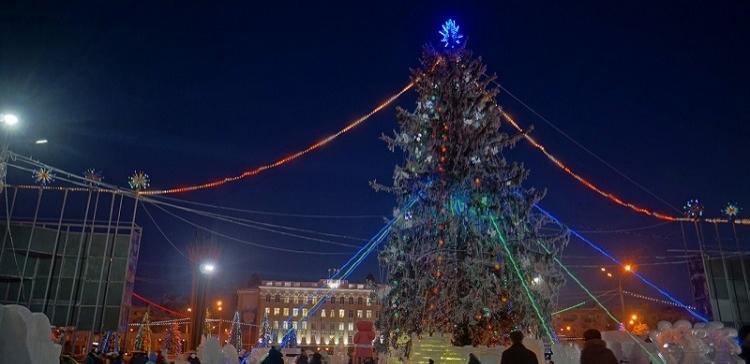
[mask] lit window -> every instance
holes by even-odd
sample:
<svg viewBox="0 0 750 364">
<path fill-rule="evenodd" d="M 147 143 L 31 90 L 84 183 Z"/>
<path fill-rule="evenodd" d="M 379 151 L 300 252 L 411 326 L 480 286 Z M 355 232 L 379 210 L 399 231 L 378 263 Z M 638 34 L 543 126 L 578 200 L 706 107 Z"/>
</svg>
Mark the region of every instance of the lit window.
<svg viewBox="0 0 750 364">
<path fill-rule="evenodd" d="M 274 321 L 274 325 L 273 325 L 275 329 L 278 329 L 279 327 L 279 321 Z"/>
<path fill-rule="evenodd" d="M 286 316 L 290 315 L 289 314 L 289 309 L 290 308 L 287 307 L 283 308 L 283 314 Z"/>
<path fill-rule="evenodd" d="M 361 310 L 357 310 L 357 318 L 363 318 L 363 311 Z"/>
<path fill-rule="evenodd" d="M 265 307 L 265 314 L 270 314 L 271 310 L 270 311 L 270 307 Z"/>
<path fill-rule="evenodd" d="M 345 314 L 345 310 L 344 309 L 340 309 L 339 312 L 339 316 L 340 318 L 344 318 Z M 343 301 L 343 298 L 342 299 Z"/>
<path fill-rule="evenodd" d="M 308 310 L 307 308 L 303 308 L 302 311 L 302 315 L 303 317 L 307 317 L 308 315 Z"/>
<path fill-rule="evenodd" d="M 298 316 L 299 312 L 298 308 L 293 308 L 292 313 L 293 311 L 293 315 L 294 317 Z"/>
<path fill-rule="evenodd" d="M 354 329 L 354 324 L 350 322 L 349 324 L 348 322 L 348 329 L 349 331 L 353 331 Z"/>
<path fill-rule="evenodd" d="M 339 331 L 344 331 L 344 323 L 342 322 L 343 323 L 339 323 Z"/>
<path fill-rule="evenodd" d="M 366 310 L 366 318 L 372 318 L 372 311 L 370 310 Z"/>
<path fill-rule="evenodd" d="M 335 310 L 333 309 L 332 308 L 329 312 L 329 317 L 334 318 L 335 316 Z"/>
<path fill-rule="evenodd" d="M 322 311 L 321 309 L 321 317 L 325 318 L 326 316 L 326 312 L 324 308 Z"/>
<path fill-rule="evenodd" d="M 288 322 L 289 321 L 285 320 L 283 322 L 282 328 L 283 326 L 283 329 L 288 329 Z"/>
<path fill-rule="evenodd" d="M 366 305 L 369 306 L 371 305 L 371 299 L 372 298 L 368 297 L 366 299 Z"/>
<path fill-rule="evenodd" d="M 306 330 L 308 325 L 307 326 L 307 321 L 302 321 L 301 324 L 301 328 L 304 330 Z"/>
<path fill-rule="evenodd" d="M 289 296 L 285 296 L 284 299 L 284 303 L 288 303 L 286 304 L 290 303 L 290 298 Z"/>
<path fill-rule="evenodd" d="M 274 311 L 274 315 L 279 315 L 280 313 L 280 308 L 277 307 L 273 309 Z"/>
<path fill-rule="evenodd" d="M 313 304 L 313 301 L 317 300 L 315 296 L 308 296 L 307 299 L 307 303 L 309 304 Z"/>
<path fill-rule="evenodd" d="M 298 323 L 297 321 L 293 321 L 292 323 L 292 327 L 293 329 L 297 329 L 298 327 Z"/>
</svg>

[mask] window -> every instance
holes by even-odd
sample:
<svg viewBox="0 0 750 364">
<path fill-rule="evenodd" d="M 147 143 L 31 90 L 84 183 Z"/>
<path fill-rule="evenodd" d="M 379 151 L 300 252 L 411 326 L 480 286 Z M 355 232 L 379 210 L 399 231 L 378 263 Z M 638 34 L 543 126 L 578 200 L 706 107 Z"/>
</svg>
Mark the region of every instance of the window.
<svg viewBox="0 0 750 364">
<path fill-rule="evenodd" d="M 335 325 L 334 323 L 330 323 L 330 327 L 329 325 L 331 331 L 334 330 L 335 330 Z"/>
<path fill-rule="evenodd" d="M 358 305 L 362 305 L 364 302 L 362 301 L 364 301 L 362 297 L 358 297 L 357 302 Z"/>
<path fill-rule="evenodd" d="M 278 295 L 275 295 L 274 301 L 277 303 L 280 303 L 281 302 L 281 298 L 280 295 L 276 294 Z"/>
<path fill-rule="evenodd" d="M 288 316 L 289 314 L 289 309 L 290 308 L 287 307 L 283 308 L 283 314 L 284 316 Z"/>
<path fill-rule="evenodd" d="M 363 318 L 363 311 L 361 310 L 357 310 L 357 318 Z"/>
<path fill-rule="evenodd" d="M 339 331 L 344 331 L 344 323 L 342 322 L 340 323 L 339 324 Z"/>
<path fill-rule="evenodd" d="M 324 308 L 322 311 L 321 309 L 321 317 L 325 318 L 326 316 L 326 312 Z"/>
<path fill-rule="evenodd" d="M 329 317 L 334 318 L 335 316 L 335 312 L 332 308 L 329 312 Z"/>
<path fill-rule="evenodd" d="M 304 330 L 306 330 L 308 325 L 307 326 L 307 321 L 302 321 L 301 324 L 301 328 Z"/>
<path fill-rule="evenodd" d="M 292 323 L 292 327 L 293 329 L 297 329 L 298 327 L 298 323 L 297 321 L 293 321 Z"/>
<path fill-rule="evenodd" d="M 295 317 L 298 316 L 299 312 L 299 309 L 297 308 L 293 308 L 292 313 L 293 311 L 292 315 Z"/>
<path fill-rule="evenodd" d="M 284 286 L 287 287 L 291 287 L 291 282 L 284 282 Z"/>
<path fill-rule="evenodd" d="M 310 324 L 311 330 L 316 330 L 316 324 L 315 322 L 311 322 Z"/>
<path fill-rule="evenodd" d="M 368 297 L 366 299 L 366 305 L 369 306 L 371 305 L 371 299 L 372 298 Z"/>
<path fill-rule="evenodd" d="M 288 329 L 288 323 L 290 323 L 286 320 L 284 320 L 282 324 L 283 324 L 283 329 Z"/>
<path fill-rule="evenodd" d="M 285 303 L 289 304 L 290 302 L 290 298 L 289 296 L 285 296 L 284 299 L 284 303 Z"/>
<path fill-rule="evenodd" d="M 280 313 L 280 308 L 277 307 L 273 309 L 274 311 L 274 315 L 279 315 Z"/>
<path fill-rule="evenodd" d="M 330 302 L 331 304 L 335 304 L 336 302 L 336 298 L 335 296 L 331 296 L 330 298 Z"/>
<path fill-rule="evenodd" d="M 278 329 L 279 327 L 279 321 L 274 321 L 274 325 L 273 325 L 275 329 Z"/>
<path fill-rule="evenodd" d="M 379 311 L 375 311 L 375 317 L 376 319 L 379 318 Z"/>
<path fill-rule="evenodd" d="M 270 295 L 266 295 L 265 297 L 265 301 L 268 303 L 272 302 L 271 301 L 271 297 Z"/>
<path fill-rule="evenodd" d="M 351 321 L 349 324 L 348 322 L 348 330 L 350 331 L 354 331 L 354 325 Z"/>
<path fill-rule="evenodd" d="M 306 299 L 308 304 L 313 304 L 314 299 L 315 301 L 315 296 L 307 296 L 307 298 Z"/>
<path fill-rule="evenodd" d="M 345 310 L 344 309 L 340 309 L 339 312 L 339 318 L 344 318 L 345 314 Z"/>
<path fill-rule="evenodd" d="M 370 310 L 366 310 L 366 318 L 372 318 L 372 311 Z"/>
<path fill-rule="evenodd" d="M 349 297 L 348 302 L 351 306 L 352 305 L 354 304 L 354 299 L 353 297 Z"/>
<path fill-rule="evenodd" d="M 349 318 L 353 318 L 354 316 L 354 310 L 349 310 L 348 312 L 348 316 Z"/>
<path fill-rule="evenodd" d="M 270 307 L 265 307 L 265 314 L 270 314 L 271 310 Z"/>
<path fill-rule="evenodd" d="M 348 336 L 348 341 L 349 343 L 353 343 L 353 339 L 351 335 Z"/>
<path fill-rule="evenodd" d="M 307 308 L 303 308 L 302 311 L 302 315 L 303 317 L 307 317 L 308 315 L 308 310 Z"/>
<path fill-rule="evenodd" d="M 340 297 L 339 299 L 339 303 L 341 304 L 345 304 L 345 299 L 344 297 Z"/>
</svg>

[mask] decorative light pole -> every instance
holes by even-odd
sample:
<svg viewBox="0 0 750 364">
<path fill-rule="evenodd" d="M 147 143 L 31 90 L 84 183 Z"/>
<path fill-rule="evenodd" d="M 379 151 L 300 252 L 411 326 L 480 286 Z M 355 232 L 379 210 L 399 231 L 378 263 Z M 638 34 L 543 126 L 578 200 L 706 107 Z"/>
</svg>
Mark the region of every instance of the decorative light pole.
<svg viewBox="0 0 750 364">
<path fill-rule="evenodd" d="M 2 131 L 2 146 L 0 149 L 0 192 L 2 192 L 6 184 L 7 168 L 7 163 L 9 156 L 9 137 L 10 131 L 19 121 L 18 117 L 14 114 L 6 113 L 8 114 L 0 114 L 0 124 Z"/>
<path fill-rule="evenodd" d="M 193 329 L 190 335 L 189 348 L 195 350 L 200 343 L 202 332 L 200 329 L 206 320 L 207 304 L 207 292 L 209 283 L 211 278 L 218 268 L 213 261 L 204 261 L 195 265 L 193 280 L 193 287 L 191 309 L 191 320 L 193 325 Z"/>
</svg>

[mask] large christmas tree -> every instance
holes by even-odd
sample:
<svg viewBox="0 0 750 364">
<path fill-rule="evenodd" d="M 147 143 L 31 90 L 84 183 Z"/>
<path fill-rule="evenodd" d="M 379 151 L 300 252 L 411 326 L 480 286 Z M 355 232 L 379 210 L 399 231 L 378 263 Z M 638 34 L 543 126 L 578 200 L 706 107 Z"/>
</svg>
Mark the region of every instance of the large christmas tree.
<svg viewBox="0 0 750 364">
<path fill-rule="evenodd" d="M 182 343 L 182 335 L 179 329 L 178 323 L 172 323 L 169 328 L 165 332 L 165 336 L 163 342 L 163 349 L 166 353 L 173 354 L 181 354 L 183 350 Z"/>
<path fill-rule="evenodd" d="M 134 341 L 134 351 L 145 352 L 149 352 L 151 349 L 151 333 L 150 324 L 149 313 L 150 312 L 146 311 L 139 326 L 138 331 L 136 337 Z"/>
<path fill-rule="evenodd" d="M 390 149 L 399 148 L 404 154 L 404 163 L 395 167 L 392 187 L 375 186 L 395 193 L 399 205 L 397 211 L 402 216 L 393 227 L 388 244 L 380 254 L 381 263 L 387 268 L 389 291 L 385 299 L 383 313 L 376 324 L 394 346 L 405 336 L 439 332 L 452 334 L 454 345 L 493 345 L 514 329 L 540 334 L 547 331 L 553 300 L 564 280 L 551 259 L 567 244 L 567 233 L 543 228 L 549 222 L 532 208 L 544 196 L 542 191 L 521 187 L 529 172 L 520 164 L 506 160 L 503 152 L 514 145 L 522 135 L 510 135 L 501 131 L 502 110 L 495 102 L 497 90 L 491 87 L 494 77 L 487 76 L 485 66 L 466 49 L 454 21 L 448 21 L 441 32 L 445 47 L 439 51 L 427 46 L 421 59 L 422 67 L 413 71 L 412 79 L 419 98 L 414 112 L 398 109 L 399 131 L 385 137 Z M 418 202 L 409 207 L 417 194 L 421 196 Z"/>
</svg>

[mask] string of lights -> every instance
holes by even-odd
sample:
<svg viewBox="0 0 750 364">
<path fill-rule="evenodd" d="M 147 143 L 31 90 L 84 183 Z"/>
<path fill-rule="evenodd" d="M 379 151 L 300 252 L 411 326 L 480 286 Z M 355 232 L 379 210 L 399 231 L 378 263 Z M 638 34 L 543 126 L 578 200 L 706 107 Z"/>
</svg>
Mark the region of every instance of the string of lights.
<svg viewBox="0 0 750 364">
<path fill-rule="evenodd" d="M 616 204 L 630 209 L 635 212 L 663 220 L 673 222 L 692 222 L 697 220 L 712 223 L 731 223 L 745 225 L 750 225 L 750 219 L 746 218 L 741 219 L 715 218 L 703 218 L 699 216 L 676 216 L 669 214 L 655 211 L 624 200 L 612 193 L 606 191 L 594 183 L 583 177 L 574 171 L 551 153 L 539 142 L 531 136 L 506 112 L 502 111 L 501 113 L 505 120 L 515 129 L 522 134 L 525 140 L 535 148 L 545 155 L 552 163 L 592 191 Z"/>
<path fill-rule="evenodd" d="M 681 307 L 673 302 L 659 299 L 652 297 L 647 296 L 625 290 L 623 290 L 623 293 L 630 296 L 644 300 L 673 306 L 677 307 Z M 686 306 L 689 308 L 693 310 L 697 309 L 693 306 Z"/>
<path fill-rule="evenodd" d="M 137 193 L 144 195 L 157 195 L 181 193 L 213 188 L 217 187 L 249 177 L 255 176 L 265 171 L 279 167 L 297 159 L 326 145 L 340 136 L 350 131 L 361 124 L 372 116 L 385 108 L 402 95 L 413 87 L 414 83 L 410 82 L 398 92 L 381 103 L 369 112 L 350 123 L 335 133 L 330 135 L 319 141 L 303 149 L 279 159 L 274 162 L 251 169 L 247 170 L 236 176 L 231 176 L 205 183 L 193 185 L 153 190 L 142 190 Z"/>
</svg>

